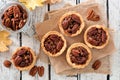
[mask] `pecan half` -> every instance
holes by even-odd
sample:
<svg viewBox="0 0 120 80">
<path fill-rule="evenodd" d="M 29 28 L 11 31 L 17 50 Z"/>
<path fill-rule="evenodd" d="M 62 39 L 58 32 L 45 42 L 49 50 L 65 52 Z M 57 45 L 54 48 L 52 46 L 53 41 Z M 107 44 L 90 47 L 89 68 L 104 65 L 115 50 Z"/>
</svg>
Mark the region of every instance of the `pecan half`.
<svg viewBox="0 0 120 80">
<path fill-rule="evenodd" d="M 14 5 L 10 7 L 9 7 L 3 14 L 1 18 L 2 20 L 2 24 L 7 28 L 9 28 L 13 30 L 14 31 L 21 29 L 26 23 L 27 22 L 28 14 L 26 10 L 21 7 L 23 6 L 18 5 Z"/>
<path fill-rule="evenodd" d="M 74 14 L 72 14 L 67 16 L 63 19 L 62 24 L 62 26 L 65 31 L 70 34 L 74 34 L 78 31 L 81 24 L 81 21 L 78 15 Z"/>
<path fill-rule="evenodd" d="M 35 66 L 29 71 L 29 75 L 34 76 L 35 76 L 35 75 L 37 72 L 37 66 Z"/>
<path fill-rule="evenodd" d="M 11 66 L 11 62 L 9 60 L 5 60 L 3 64 L 4 64 L 5 67 L 9 68 Z"/>
<path fill-rule="evenodd" d="M 46 50 L 53 54 L 55 54 L 61 50 L 63 46 L 64 43 L 61 37 L 55 34 L 52 34 L 50 35 L 45 39 L 44 44 Z"/>
<path fill-rule="evenodd" d="M 87 15 L 87 19 L 93 21 L 99 21 L 100 20 L 100 16 L 96 14 L 94 10 L 93 9 L 89 9 Z"/>
<path fill-rule="evenodd" d="M 44 74 L 44 67 L 42 66 L 40 67 L 39 65 L 38 70 L 38 74 L 41 78 Z"/>
<path fill-rule="evenodd" d="M 92 68 L 95 70 L 99 69 L 99 68 L 101 65 L 101 61 L 97 60 L 93 63 Z"/>
<path fill-rule="evenodd" d="M 71 62 L 77 64 L 77 65 L 81 64 L 85 64 L 88 58 L 88 53 L 86 49 L 80 46 L 78 47 L 76 47 L 71 50 L 71 55 L 70 53 L 71 61 Z"/>
</svg>

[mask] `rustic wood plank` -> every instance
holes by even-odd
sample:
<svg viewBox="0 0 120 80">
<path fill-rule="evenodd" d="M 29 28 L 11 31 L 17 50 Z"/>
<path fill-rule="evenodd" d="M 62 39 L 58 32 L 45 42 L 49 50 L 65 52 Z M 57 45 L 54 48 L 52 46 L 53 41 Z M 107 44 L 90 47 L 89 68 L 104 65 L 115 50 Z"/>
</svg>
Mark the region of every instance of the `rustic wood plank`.
<svg viewBox="0 0 120 80">
<path fill-rule="evenodd" d="M 83 74 L 79 75 L 79 80 L 107 80 L 107 75 L 105 74 L 97 74 L 93 73 L 89 73 L 87 74 Z M 106 0 L 94 0 L 99 3 L 104 7 L 106 12 L 105 11 L 105 16 L 107 20 L 107 13 Z M 88 0 L 80 0 L 80 2 L 83 2 Z"/>
<path fill-rule="evenodd" d="M 0 68 L 0 74 L 1 72 L 0 76 L 0 80 L 17 80 L 15 79 L 19 80 L 20 78 L 20 72 L 12 65 L 10 69 L 9 69 L 5 67 L 4 66 L 3 64 L 4 60 L 10 60 L 12 54 L 15 50 L 18 46 L 19 48 L 19 34 L 11 34 L 10 38 L 13 42 L 11 46 L 9 47 L 9 51 L 4 53 L 1 53 L 0 56 L 0 65 L 1 63 Z"/>
<path fill-rule="evenodd" d="M 1 72 L 0 76 L 0 80 L 17 80 L 15 79 L 20 80 L 20 73 L 13 65 L 9 68 L 11 69 L 4 67 L 3 63 L 5 59 L 6 60 L 10 60 L 12 54 L 15 50 L 15 49 L 21 45 L 19 45 L 20 41 L 19 38 L 19 34 L 12 34 L 11 32 L 10 38 L 13 42 L 11 46 L 9 47 L 9 51 L 2 53 L 0 53 L 0 65 L 1 63 L 0 68 L 0 74 Z M 2 2 L 4 1 L 5 2 L 9 0 L 0 0 L 0 6 L 2 6 Z"/>
<path fill-rule="evenodd" d="M 22 46 L 27 46 L 33 49 L 38 57 L 39 54 L 40 42 L 33 37 L 30 37 L 24 34 L 22 34 Z M 38 59 L 36 65 L 39 66 L 44 66 L 45 70 L 45 73 L 43 77 L 39 77 L 37 74 L 36 76 L 32 77 L 29 75 L 29 71 L 23 71 L 22 74 L 22 80 L 48 80 L 49 76 L 48 78 L 48 64 L 46 64 L 42 62 Z M 46 11 L 47 13 L 47 6 L 45 6 L 41 8 L 36 8 L 38 9 L 34 10 L 31 16 L 32 18 L 31 24 L 33 24 L 37 22 L 43 21 L 44 15 Z"/>
<path fill-rule="evenodd" d="M 51 73 L 50 76 L 51 74 L 51 80 L 77 80 L 77 75 L 75 76 L 69 76 L 69 77 L 64 75 L 60 75 L 56 74 L 53 68 L 54 67 L 50 67 L 51 71 L 50 69 Z M 56 3 L 58 4 L 52 5 L 50 6 L 50 10 L 54 10 L 58 9 L 63 8 L 64 5 L 67 4 L 76 5 L 76 0 L 64 0 L 60 3 Z"/>
<path fill-rule="evenodd" d="M 109 27 L 114 29 L 115 31 L 115 36 L 114 40 L 116 47 L 118 51 L 114 52 L 116 53 L 114 54 L 109 58 L 111 58 L 111 62 L 110 60 L 111 63 L 111 67 L 112 73 L 110 76 L 110 80 L 120 80 L 120 63 L 119 65 L 120 59 L 119 60 L 120 56 L 120 36 L 119 38 L 120 34 L 120 17 L 119 19 L 120 15 L 120 0 L 108 0 L 109 4 L 109 14 L 110 12 L 109 17 Z"/>
</svg>

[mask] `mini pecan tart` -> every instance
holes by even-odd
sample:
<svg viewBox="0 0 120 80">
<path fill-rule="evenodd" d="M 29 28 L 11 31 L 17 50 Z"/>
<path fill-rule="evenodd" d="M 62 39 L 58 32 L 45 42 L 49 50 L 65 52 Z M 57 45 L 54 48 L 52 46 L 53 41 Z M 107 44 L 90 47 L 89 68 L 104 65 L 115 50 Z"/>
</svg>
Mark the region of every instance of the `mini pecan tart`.
<svg viewBox="0 0 120 80">
<path fill-rule="evenodd" d="M 109 36 L 108 29 L 105 27 L 101 25 L 93 25 L 91 26 L 85 31 L 84 38 L 85 43 L 91 48 L 102 49 L 103 48 L 108 44 L 109 40 Z"/>
<path fill-rule="evenodd" d="M 62 54 L 66 48 L 67 44 L 66 46 L 66 41 L 62 34 L 58 33 L 60 32 L 54 31 L 49 31 L 48 33 L 44 35 L 41 41 L 41 46 L 43 50 L 45 53 L 46 54 L 49 56 L 54 57 L 58 56 Z"/>
<path fill-rule="evenodd" d="M 21 47 L 19 48 L 13 53 L 12 58 L 12 62 L 15 66 L 17 69 L 22 71 L 23 70 L 30 70 L 34 65 L 36 61 L 36 56 L 32 49 L 31 49 L 28 47 Z"/>
<path fill-rule="evenodd" d="M 61 32 L 67 36 L 74 37 L 72 36 L 76 36 L 81 33 L 83 29 L 85 24 L 84 23 L 82 16 L 80 14 L 73 11 L 66 13 L 60 18 L 59 23 L 59 28 Z"/>
<path fill-rule="evenodd" d="M 69 65 L 74 68 L 78 69 L 83 68 L 87 66 L 91 60 L 92 57 L 90 49 L 84 44 L 82 43 L 75 43 L 73 44 L 68 48 L 66 56 L 66 59 Z"/>
</svg>

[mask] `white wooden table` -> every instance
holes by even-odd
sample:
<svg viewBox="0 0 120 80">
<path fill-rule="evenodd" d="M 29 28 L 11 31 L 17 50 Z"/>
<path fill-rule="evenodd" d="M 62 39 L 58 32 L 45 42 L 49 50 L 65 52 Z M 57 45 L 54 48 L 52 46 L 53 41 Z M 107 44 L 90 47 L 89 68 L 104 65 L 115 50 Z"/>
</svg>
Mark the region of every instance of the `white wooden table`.
<svg viewBox="0 0 120 80">
<path fill-rule="evenodd" d="M 3 61 L 7 59 L 9 60 L 12 52 L 18 47 L 23 46 L 28 46 L 32 48 L 36 53 L 37 55 L 39 52 L 39 41 L 38 41 L 33 37 L 29 37 L 26 35 L 22 33 L 15 34 L 11 34 L 11 37 L 10 37 L 13 41 L 12 47 L 11 45 L 10 47 L 10 51 L 2 54 L 0 54 L 0 80 L 120 80 L 120 47 L 120 28 L 120 0 L 97 0 L 97 2 L 98 2 L 104 6 L 106 11 L 106 16 L 108 20 L 108 27 L 113 28 L 117 31 L 116 32 L 115 42 L 117 49 L 119 49 L 116 53 L 110 56 L 110 60 L 112 64 L 111 65 L 112 74 L 96 74 L 92 73 L 86 74 L 80 74 L 73 76 L 63 76 L 55 74 L 54 70 L 53 69 L 50 65 L 44 63 L 39 60 L 37 61 L 36 65 L 44 66 L 45 68 L 45 73 L 43 77 L 39 77 L 37 74 L 35 77 L 32 77 L 30 76 L 28 71 L 23 71 L 21 72 L 15 69 L 13 65 L 10 69 L 4 67 L 3 65 Z M 69 3 L 73 5 L 83 2 L 87 0 L 64 0 L 63 2 L 58 4 L 52 5 L 45 5 L 45 6 L 41 8 L 37 8 L 34 12 L 33 10 L 32 19 L 33 17 L 32 22 L 33 24 L 40 21 L 42 22 L 43 20 L 44 14 L 48 11 L 61 8 L 65 5 L 63 4 Z M 9 1 L 7 0 L 0 0 L 1 1 Z"/>
</svg>

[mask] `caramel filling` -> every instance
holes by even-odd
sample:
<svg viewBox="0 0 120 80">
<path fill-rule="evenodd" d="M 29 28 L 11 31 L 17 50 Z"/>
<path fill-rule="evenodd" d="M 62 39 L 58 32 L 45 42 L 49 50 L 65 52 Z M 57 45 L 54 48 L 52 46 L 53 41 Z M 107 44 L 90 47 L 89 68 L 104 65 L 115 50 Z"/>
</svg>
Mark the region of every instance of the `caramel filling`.
<svg viewBox="0 0 120 80">
<path fill-rule="evenodd" d="M 76 47 L 71 50 L 70 56 L 71 62 L 77 64 L 75 65 L 80 65 L 85 64 L 88 59 L 88 51 L 84 48 L 80 46 L 78 47 Z"/>
<path fill-rule="evenodd" d="M 66 32 L 70 34 L 74 34 L 79 30 L 81 22 L 79 17 L 77 15 L 73 14 L 71 15 L 70 15 L 64 18 L 62 22 L 62 26 L 65 31 Z"/>
<path fill-rule="evenodd" d="M 87 41 L 91 44 L 95 46 L 100 46 L 104 44 L 105 42 L 106 44 L 107 37 L 106 33 L 102 28 L 98 28 L 94 27 L 90 29 L 87 34 Z"/>
<path fill-rule="evenodd" d="M 21 67 L 25 67 L 31 65 L 31 64 L 33 61 L 33 56 L 30 51 L 24 48 L 23 48 L 19 50 L 13 55 L 12 59 L 14 60 L 15 67 L 16 66 Z"/>
<path fill-rule="evenodd" d="M 44 46 L 46 50 L 53 54 L 55 54 L 61 50 L 64 44 L 64 42 L 61 37 L 55 34 L 52 34 L 50 35 L 46 38 L 44 42 Z"/>
</svg>

